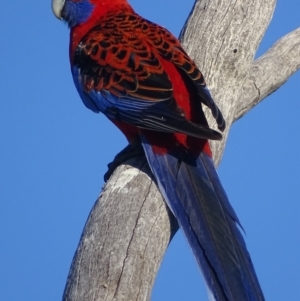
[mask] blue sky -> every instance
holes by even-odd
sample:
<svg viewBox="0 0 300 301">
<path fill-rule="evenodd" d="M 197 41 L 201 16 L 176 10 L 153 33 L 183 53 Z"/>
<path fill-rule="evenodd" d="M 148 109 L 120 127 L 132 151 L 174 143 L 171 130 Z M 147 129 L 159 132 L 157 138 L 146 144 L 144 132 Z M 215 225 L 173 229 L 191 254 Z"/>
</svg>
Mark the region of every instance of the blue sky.
<svg viewBox="0 0 300 301">
<path fill-rule="evenodd" d="M 0 148 L 0 299 L 7 301 L 25 300 L 36 301 L 60 300 L 72 258 L 89 211 L 101 190 L 107 163 L 127 144 L 120 132 L 101 115 L 94 114 L 83 106 L 73 85 L 69 69 L 68 54 L 68 28 L 53 17 L 49 1 L 4 1 L 0 14 L 1 57 Z M 300 182 L 299 173 L 300 163 L 299 120 L 300 102 L 300 72 L 297 72 L 286 84 L 240 120 L 232 128 L 223 159 L 219 168 L 219 174 L 231 201 L 246 231 L 246 241 L 267 300 L 277 301 L 288 300 L 300 300 L 299 284 L 300 262 Z M 202 278 L 184 238 L 179 232 L 170 245 L 157 278 L 152 297 L 152 301 L 207 300 Z M 131 4 L 140 14 L 166 27 L 177 36 L 193 4 L 192 0 L 181 1 L 177 0 L 131 0 Z M 263 53 L 281 36 L 300 26 L 300 0 L 278 0 L 278 4 L 272 21 L 258 53 Z"/>
</svg>

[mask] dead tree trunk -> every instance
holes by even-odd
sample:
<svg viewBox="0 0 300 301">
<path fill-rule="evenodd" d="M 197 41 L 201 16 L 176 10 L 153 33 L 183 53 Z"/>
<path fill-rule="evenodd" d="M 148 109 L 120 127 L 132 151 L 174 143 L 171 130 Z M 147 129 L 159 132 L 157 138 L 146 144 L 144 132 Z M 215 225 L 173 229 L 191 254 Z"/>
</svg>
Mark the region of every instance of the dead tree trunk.
<svg viewBox="0 0 300 301">
<path fill-rule="evenodd" d="M 104 188 L 92 210 L 86 224 L 70 270 L 63 298 L 64 301 L 100 300 L 105 301 L 135 301 L 149 300 L 154 280 L 163 256 L 171 238 L 178 228 L 176 222 L 167 209 L 152 179 L 151 173 L 144 157 L 128 160 L 124 165 L 118 167 Z M 204 74 L 209 87 L 227 122 L 227 126 L 223 141 L 212 143 L 212 147 L 216 164 L 220 162 L 230 128 L 233 122 L 240 118 L 258 103 L 281 86 L 292 74 L 300 68 L 300 29 L 295 30 L 279 40 L 273 47 L 258 59 L 254 60 L 255 53 L 272 17 L 277 0 L 197 0 L 180 35 L 181 42 L 188 53 L 196 62 Z M 208 112 L 208 119 L 212 120 Z"/>
</svg>

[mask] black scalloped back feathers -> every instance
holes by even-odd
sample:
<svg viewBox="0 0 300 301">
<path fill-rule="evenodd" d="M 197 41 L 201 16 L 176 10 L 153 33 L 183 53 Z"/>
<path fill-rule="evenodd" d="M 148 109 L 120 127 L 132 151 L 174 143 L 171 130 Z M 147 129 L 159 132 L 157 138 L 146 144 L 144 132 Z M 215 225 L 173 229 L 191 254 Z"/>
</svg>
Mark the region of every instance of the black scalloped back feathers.
<svg viewBox="0 0 300 301">
<path fill-rule="evenodd" d="M 97 91 L 106 90 L 118 97 L 142 100 L 161 104 L 154 106 L 162 111 L 152 110 L 151 116 L 155 117 L 153 113 L 158 113 L 158 118 L 148 119 L 148 124 L 155 121 L 156 130 L 167 127 L 171 130 L 184 133 L 195 137 L 211 139 L 221 139 L 221 135 L 217 132 L 208 128 L 201 106 L 200 101 L 209 107 L 218 124 L 219 129 L 224 130 L 225 122 L 221 113 L 209 94 L 202 74 L 182 48 L 178 40 L 167 30 L 133 13 L 108 15 L 100 20 L 97 26 L 91 29 L 82 39 L 75 51 L 73 65 L 79 68 L 83 83 L 84 91 Z M 193 86 L 198 96 L 194 101 L 198 112 L 203 115 L 204 122 L 200 125 L 187 120 L 182 109 L 177 106 L 173 97 L 173 86 L 168 75 L 161 64 L 160 57 L 174 64 L 188 83 Z M 169 110 L 167 118 L 162 112 Z M 200 129 L 206 132 L 197 134 Z"/>
</svg>

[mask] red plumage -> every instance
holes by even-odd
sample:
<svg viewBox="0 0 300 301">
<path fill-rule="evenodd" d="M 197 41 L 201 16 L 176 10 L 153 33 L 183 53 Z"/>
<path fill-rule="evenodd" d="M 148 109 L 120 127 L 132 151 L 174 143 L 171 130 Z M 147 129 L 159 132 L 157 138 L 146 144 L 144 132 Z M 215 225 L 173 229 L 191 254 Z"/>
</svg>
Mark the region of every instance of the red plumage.
<svg viewBox="0 0 300 301">
<path fill-rule="evenodd" d="M 126 1 L 117 1 L 93 0 L 92 3 L 98 4 L 87 22 L 75 27 L 71 31 L 70 57 L 72 62 L 74 54 L 79 42 L 83 42 L 85 54 L 105 69 L 106 74 L 109 73 L 110 79 L 105 83 L 100 73 L 85 77 L 84 82 L 85 89 L 88 91 L 92 89 L 99 91 L 105 89 L 116 95 L 125 91 L 128 95 L 150 101 L 160 101 L 169 97 L 173 97 L 181 113 L 188 120 L 207 127 L 207 123 L 201 108 L 201 101 L 195 85 L 205 86 L 204 78 L 195 64 L 183 50 L 178 40 L 168 31 L 164 28 L 148 21 L 137 15 Z M 164 134 L 159 138 L 155 134 L 142 130 L 149 138 L 158 152 L 165 152 L 173 146 L 180 144 L 197 153 L 203 149 L 207 154 L 211 154 L 208 141 L 190 137 L 182 133 Z M 135 140 L 141 130 L 119 121 L 112 120 L 121 130 L 129 141 Z M 169 87 L 165 82 L 160 86 L 157 81 L 153 84 L 151 75 L 159 75 L 161 80 L 169 83 Z M 133 58 L 134 66 L 128 66 L 129 58 Z"/>
</svg>

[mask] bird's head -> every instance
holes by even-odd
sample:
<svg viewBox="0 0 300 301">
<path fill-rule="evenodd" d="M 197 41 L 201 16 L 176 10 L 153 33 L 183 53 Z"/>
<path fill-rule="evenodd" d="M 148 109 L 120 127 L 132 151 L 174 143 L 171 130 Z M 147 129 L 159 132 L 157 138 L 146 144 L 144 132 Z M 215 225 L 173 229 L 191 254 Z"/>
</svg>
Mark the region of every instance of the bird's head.
<svg viewBox="0 0 300 301">
<path fill-rule="evenodd" d="M 68 23 L 69 27 L 73 27 L 80 24 L 85 22 L 88 20 L 92 13 L 95 5 L 89 0 L 52 0 L 52 10 L 54 14 L 58 19 L 63 20 Z"/>
<path fill-rule="evenodd" d="M 54 14 L 58 19 L 63 20 L 72 28 L 73 27 L 84 23 L 90 19 L 97 19 L 109 12 L 118 11 L 133 11 L 129 4 L 127 0 L 52 0 L 52 10 Z"/>
</svg>

